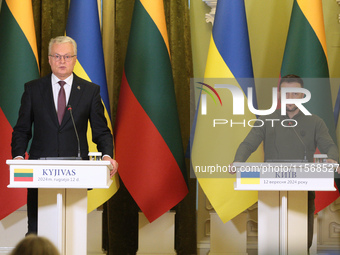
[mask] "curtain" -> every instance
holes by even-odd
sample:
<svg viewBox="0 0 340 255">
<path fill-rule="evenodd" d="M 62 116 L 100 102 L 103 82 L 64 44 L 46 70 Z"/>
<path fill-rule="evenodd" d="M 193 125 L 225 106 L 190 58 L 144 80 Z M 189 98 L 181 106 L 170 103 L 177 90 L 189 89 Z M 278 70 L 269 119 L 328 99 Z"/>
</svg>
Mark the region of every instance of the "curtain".
<svg viewBox="0 0 340 255">
<path fill-rule="evenodd" d="M 166 19 L 168 30 L 172 65 L 175 89 L 183 141 L 184 150 L 186 150 L 189 141 L 190 129 L 190 78 L 193 78 L 192 57 L 190 31 L 190 24 L 188 0 L 168 0 L 164 1 L 165 7 Z M 175 245 L 178 254 L 196 254 L 197 247 L 196 240 L 196 179 L 190 178 L 190 163 L 188 158 L 186 162 L 189 189 L 189 193 L 183 201 L 176 206 Z"/>
<path fill-rule="evenodd" d="M 39 63 L 41 71 L 40 75 L 44 76 L 51 72 L 51 70 L 48 61 L 48 44 L 51 38 L 62 35 L 64 35 L 65 31 L 66 24 L 68 11 L 68 0 L 32 0 L 34 18 L 37 40 L 37 45 L 39 57 Z"/>
</svg>

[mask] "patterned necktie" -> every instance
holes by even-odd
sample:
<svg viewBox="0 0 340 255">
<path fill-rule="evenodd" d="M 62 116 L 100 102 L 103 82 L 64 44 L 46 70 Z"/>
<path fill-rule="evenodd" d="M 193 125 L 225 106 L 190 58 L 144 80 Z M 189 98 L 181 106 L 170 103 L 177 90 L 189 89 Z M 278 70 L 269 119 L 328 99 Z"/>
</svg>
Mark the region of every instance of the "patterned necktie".
<svg viewBox="0 0 340 255">
<path fill-rule="evenodd" d="M 61 124 L 65 111 L 66 107 L 66 97 L 65 93 L 64 86 L 66 83 L 65 81 L 60 81 L 58 82 L 61 87 L 59 91 L 58 98 L 58 107 L 57 111 L 59 124 Z"/>
</svg>

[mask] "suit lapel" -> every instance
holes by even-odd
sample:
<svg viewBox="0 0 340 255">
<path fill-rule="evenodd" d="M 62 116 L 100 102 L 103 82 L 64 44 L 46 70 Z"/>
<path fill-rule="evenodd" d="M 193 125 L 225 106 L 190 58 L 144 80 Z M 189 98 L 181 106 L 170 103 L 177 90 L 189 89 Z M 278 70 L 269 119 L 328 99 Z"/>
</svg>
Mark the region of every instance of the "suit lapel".
<svg viewBox="0 0 340 255">
<path fill-rule="evenodd" d="M 55 125 L 59 125 L 58 120 L 57 111 L 55 107 L 53 95 L 51 79 L 51 75 L 47 75 L 49 76 L 45 76 L 43 80 L 42 78 L 42 83 L 40 87 L 41 91 L 41 97 L 43 101 L 43 104 L 45 108 L 48 112 L 48 115 L 55 124 Z"/>
</svg>

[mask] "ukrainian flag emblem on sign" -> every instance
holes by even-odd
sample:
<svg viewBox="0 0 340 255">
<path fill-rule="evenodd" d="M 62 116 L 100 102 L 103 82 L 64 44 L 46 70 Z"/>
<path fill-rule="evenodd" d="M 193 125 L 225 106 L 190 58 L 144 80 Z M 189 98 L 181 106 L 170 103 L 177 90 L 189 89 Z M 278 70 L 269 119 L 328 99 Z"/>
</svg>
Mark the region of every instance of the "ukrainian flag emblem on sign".
<svg viewBox="0 0 340 255">
<path fill-rule="evenodd" d="M 241 184 L 260 184 L 260 172 L 241 172 Z"/>
</svg>

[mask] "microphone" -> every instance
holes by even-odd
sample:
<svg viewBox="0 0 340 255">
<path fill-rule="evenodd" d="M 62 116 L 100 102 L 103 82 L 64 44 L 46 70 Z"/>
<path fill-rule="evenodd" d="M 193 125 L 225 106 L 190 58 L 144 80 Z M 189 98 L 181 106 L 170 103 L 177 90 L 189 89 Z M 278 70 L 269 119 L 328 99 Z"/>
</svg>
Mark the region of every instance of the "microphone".
<svg viewBox="0 0 340 255">
<path fill-rule="evenodd" d="M 81 156 L 80 143 L 78 134 L 74 120 L 72 112 L 72 108 L 71 105 L 67 105 L 68 110 L 70 113 L 70 114 L 72 121 L 76 136 L 78 144 L 78 156 L 76 157 L 41 157 L 38 159 L 43 160 L 82 160 Z"/>
<path fill-rule="evenodd" d="M 288 125 L 291 126 L 292 126 L 292 128 L 298 138 L 304 147 L 304 158 L 303 160 L 307 162 L 308 160 L 307 161 L 307 157 L 306 153 L 307 155 L 306 148 L 307 148 L 305 144 L 298 133 L 297 133 L 295 129 L 292 125 L 292 122 L 289 122 Z"/>
<path fill-rule="evenodd" d="M 72 109 L 71 105 L 68 105 L 67 107 L 71 117 L 73 125 L 77 140 L 78 146 L 78 158 L 81 159 L 81 156 L 80 143 L 78 134 L 75 123 L 74 118 L 72 113 Z"/>
</svg>

